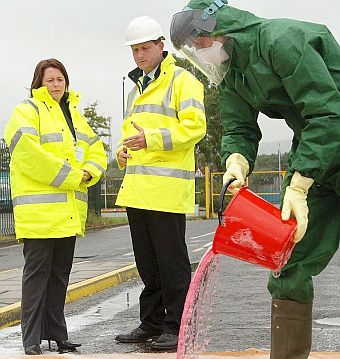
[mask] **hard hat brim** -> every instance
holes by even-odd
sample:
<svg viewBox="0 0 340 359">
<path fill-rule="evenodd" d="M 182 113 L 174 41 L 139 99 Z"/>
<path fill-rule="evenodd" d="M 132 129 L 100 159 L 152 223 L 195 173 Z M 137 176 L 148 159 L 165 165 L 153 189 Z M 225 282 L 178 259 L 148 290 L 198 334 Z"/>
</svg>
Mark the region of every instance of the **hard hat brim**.
<svg viewBox="0 0 340 359">
<path fill-rule="evenodd" d="M 153 36 L 149 36 L 142 38 L 129 41 L 126 41 L 124 44 L 124 46 L 130 46 L 143 43 L 150 41 L 155 41 L 159 39 L 164 40 L 166 39 L 162 36 L 156 35 L 151 35 Z"/>
</svg>

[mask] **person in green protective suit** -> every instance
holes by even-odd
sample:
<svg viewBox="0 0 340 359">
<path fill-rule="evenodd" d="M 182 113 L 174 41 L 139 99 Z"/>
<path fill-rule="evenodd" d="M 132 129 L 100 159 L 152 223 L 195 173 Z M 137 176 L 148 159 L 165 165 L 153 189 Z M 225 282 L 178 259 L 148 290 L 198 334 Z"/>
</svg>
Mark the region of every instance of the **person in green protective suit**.
<svg viewBox="0 0 340 359">
<path fill-rule="evenodd" d="M 282 202 L 282 219 L 287 220 L 291 215 L 295 216 L 298 225 L 294 237 L 296 245 L 289 261 L 283 269 L 279 278 L 270 277 L 268 287 L 272 301 L 271 359 L 303 359 L 308 357 L 311 349 L 312 327 L 312 306 L 314 294 L 312 277 L 322 272 L 338 249 L 340 234 L 340 46 L 325 25 L 286 19 L 264 19 L 247 12 L 229 6 L 226 0 L 192 0 L 183 11 L 173 16 L 170 32 L 172 41 L 176 49 L 180 51 L 214 83 L 218 85 L 221 116 L 225 131 L 221 144 L 222 162 L 226 167 L 224 182 L 236 178 L 229 188 L 232 192 L 245 183 L 245 178 L 253 169 L 261 134 L 257 121 L 258 113 L 263 113 L 272 118 L 282 118 L 294 132 L 287 173 L 285 177 L 281 196 Z"/>
</svg>

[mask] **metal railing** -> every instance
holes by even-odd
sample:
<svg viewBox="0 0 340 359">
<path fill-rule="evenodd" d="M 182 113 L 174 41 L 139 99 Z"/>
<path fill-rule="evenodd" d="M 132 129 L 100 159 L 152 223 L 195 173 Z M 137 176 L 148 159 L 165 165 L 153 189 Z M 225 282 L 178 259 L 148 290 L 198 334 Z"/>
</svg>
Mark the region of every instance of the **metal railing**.
<svg viewBox="0 0 340 359">
<path fill-rule="evenodd" d="M 101 181 L 101 208 L 105 210 L 112 209 L 120 209 L 120 207 L 115 205 L 115 202 L 120 188 L 123 180 L 123 178 L 113 177 L 103 177 Z M 205 175 L 200 175 L 195 177 L 195 203 L 203 206 L 205 202 Z"/>
<path fill-rule="evenodd" d="M 119 207 L 115 205 L 115 203 L 123 178 L 111 177 L 103 177 L 101 181 L 101 208 L 104 209 L 108 209 L 119 208 Z"/>
<path fill-rule="evenodd" d="M 0 235 L 12 235 L 15 233 L 14 228 L 14 224 L 13 207 L 11 197 L 9 171 L 10 155 L 9 150 L 4 142 L 0 141 Z"/>
<path fill-rule="evenodd" d="M 219 195 L 222 187 L 222 179 L 224 172 L 210 172 L 209 168 L 205 168 L 205 173 L 195 177 L 195 203 L 198 205 L 200 214 L 204 213 L 205 218 L 213 218 L 217 216 L 218 202 Z M 254 192 L 266 200 L 276 205 L 280 203 L 280 196 L 281 186 L 285 171 L 254 171 L 247 180 L 246 185 Z M 120 210 L 120 207 L 116 206 L 115 203 L 123 178 L 104 177 L 102 180 L 101 189 L 101 208 L 105 210 L 113 209 L 115 211 Z M 232 198 L 232 194 L 227 194 L 226 204 Z"/>
<path fill-rule="evenodd" d="M 280 203 L 280 196 L 282 181 L 286 171 L 254 171 L 246 180 L 246 184 L 251 190 L 264 199 L 272 204 L 277 205 Z M 206 193 L 210 194 L 208 201 L 206 195 L 206 207 L 212 208 L 210 214 L 206 215 L 206 218 L 217 217 L 217 213 L 219 204 L 218 204 L 220 192 L 223 184 L 223 176 L 224 172 L 211 172 L 211 174 L 207 168 L 206 175 L 210 174 L 207 186 L 210 186 Z M 232 194 L 226 194 L 226 204 L 231 200 Z"/>
<path fill-rule="evenodd" d="M 210 172 L 209 168 L 205 168 L 204 174 L 201 173 L 195 177 L 195 202 L 199 209 L 199 213 L 207 218 L 215 217 L 218 207 L 218 199 L 222 184 L 223 172 Z M 0 218 L 1 222 L 0 231 L 0 235 L 14 234 L 14 225 L 13 210 L 10 191 L 9 172 L 9 163 L 10 157 L 8 149 L 4 142 L 0 142 Z M 98 185 L 91 189 L 89 195 L 89 208 L 94 209 L 97 214 L 100 214 L 100 210 L 110 210 L 119 211 L 122 209 L 114 204 L 123 180 L 123 177 L 104 177 Z M 285 172 L 283 171 L 255 171 L 247 180 L 247 186 L 254 192 L 273 204 L 279 204 L 281 185 Z M 231 195 L 227 195 L 226 204 L 231 197 Z"/>
</svg>

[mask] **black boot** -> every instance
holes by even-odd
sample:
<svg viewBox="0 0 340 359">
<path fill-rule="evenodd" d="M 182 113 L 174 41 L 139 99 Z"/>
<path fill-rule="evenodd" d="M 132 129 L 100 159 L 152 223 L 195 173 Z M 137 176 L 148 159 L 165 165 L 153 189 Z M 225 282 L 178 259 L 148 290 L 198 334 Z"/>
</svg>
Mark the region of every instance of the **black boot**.
<svg viewBox="0 0 340 359">
<path fill-rule="evenodd" d="M 178 335 L 168 333 L 164 333 L 151 343 L 150 348 L 154 350 L 165 351 L 176 351 L 178 344 Z"/>
<path fill-rule="evenodd" d="M 145 331 L 139 327 L 129 332 L 131 333 L 123 334 L 118 334 L 115 338 L 118 342 L 127 343 L 137 343 L 146 342 L 149 340 L 159 336 L 162 333 L 159 331 Z"/>
<path fill-rule="evenodd" d="M 41 350 L 40 345 L 36 344 L 38 345 L 33 345 L 24 347 L 24 351 L 26 355 L 41 355 L 43 354 Z"/>
<path fill-rule="evenodd" d="M 272 303 L 271 343 L 270 359 L 307 359 L 311 350 L 312 334 L 312 303 L 308 304 L 304 304 L 294 301 L 275 299 Z"/>
<path fill-rule="evenodd" d="M 77 348 L 81 346 L 81 344 L 77 343 L 73 343 L 67 340 L 59 341 L 56 340 L 57 345 L 58 347 L 58 351 L 65 351 L 63 350 L 71 351 L 75 351 L 76 349 Z"/>
</svg>

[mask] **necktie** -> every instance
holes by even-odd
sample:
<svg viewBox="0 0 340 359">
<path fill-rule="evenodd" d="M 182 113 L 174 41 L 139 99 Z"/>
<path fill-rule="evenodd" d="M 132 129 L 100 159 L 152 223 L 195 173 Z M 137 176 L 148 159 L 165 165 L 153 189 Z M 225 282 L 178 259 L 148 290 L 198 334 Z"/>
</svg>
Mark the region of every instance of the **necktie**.
<svg viewBox="0 0 340 359">
<path fill-rule="evenodd" d="M 146 75 L 143 77 L 142 90 L 144 91 L 148 85 L 151 79 L 148 75 Z"/>
</svg>

